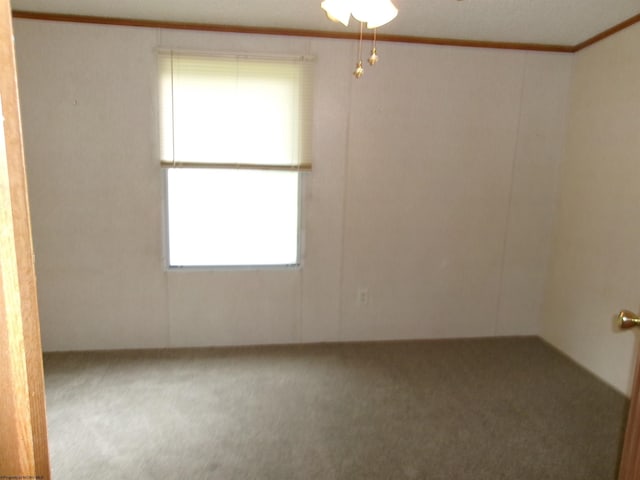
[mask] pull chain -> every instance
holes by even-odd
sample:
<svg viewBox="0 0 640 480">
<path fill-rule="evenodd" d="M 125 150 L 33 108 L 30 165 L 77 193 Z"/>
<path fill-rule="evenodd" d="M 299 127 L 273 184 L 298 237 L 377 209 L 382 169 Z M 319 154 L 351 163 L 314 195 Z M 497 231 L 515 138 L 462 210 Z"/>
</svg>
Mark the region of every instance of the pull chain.
<svg viewBox="0 0 640 480">
<path fill-rule="evenodd" d="M 358 59 L 355 70 L 353 73 L 356 79 L 361 78 L 364 72 L 362 61 L 362 49 L 363 27 L 363 22 L 360 22 L 360 33 L 358 49 Z"/>
<path fill-rule="evenodd" d="M 373 38 L 373 44 L 371 54 L 369 58 L 368 57 L 368 62 L 371 66 L 375 65 L 378 61 L 379 57 L 377 53 L 376 45 L 377 35 L 377 28 L 374 29 Z"/>
</svg>

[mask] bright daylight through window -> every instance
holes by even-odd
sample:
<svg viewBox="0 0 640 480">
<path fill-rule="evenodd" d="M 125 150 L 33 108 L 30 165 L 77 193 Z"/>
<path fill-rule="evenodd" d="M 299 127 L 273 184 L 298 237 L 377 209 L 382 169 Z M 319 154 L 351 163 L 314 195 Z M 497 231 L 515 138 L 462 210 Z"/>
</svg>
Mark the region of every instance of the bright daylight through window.
<svg viewBox="0 0 640 480">
<path fill-rule="evenodd" d="M 176 267 L 199 266 L 249 266 L 294 265 L 299 263 L 300 172 L 310 169 L 309 141 L 310 95 L 310 60 L 303 57 L 258 57 L 231 55 L 211 55 L 162 51 L 159 55 L 160 83 L 161 162 L 167 169 L 167 210 L 169 265 Z"/>
</svg>

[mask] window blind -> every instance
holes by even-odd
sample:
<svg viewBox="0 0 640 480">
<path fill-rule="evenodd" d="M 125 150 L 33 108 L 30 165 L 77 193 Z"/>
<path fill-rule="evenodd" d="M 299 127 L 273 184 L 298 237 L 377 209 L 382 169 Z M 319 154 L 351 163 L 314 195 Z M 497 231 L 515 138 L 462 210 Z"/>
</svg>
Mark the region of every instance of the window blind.
<svg viewBox="0 0 640 480">
<path fill-rule="evenodd" d="M 310 170 L 311 67 L 312 63 L 307 57 L 257 57 L 234 55 L 214 55 L 168 51 L 159 51 L 161 164 L 166 167 L 191 167 L 268 169 L 279 170 Z"/>
</svg>

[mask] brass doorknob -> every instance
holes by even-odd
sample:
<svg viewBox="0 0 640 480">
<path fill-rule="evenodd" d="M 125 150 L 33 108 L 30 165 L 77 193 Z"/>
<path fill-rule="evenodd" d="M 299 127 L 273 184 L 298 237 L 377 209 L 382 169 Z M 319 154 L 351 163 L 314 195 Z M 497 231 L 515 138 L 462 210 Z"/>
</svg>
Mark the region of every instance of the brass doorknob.
<svg viewBox="0 0 640 480">
<path fill-rule="evenodd" d="M 618 315 L 617 320 L 617 324 L 619 328 L 623 329 L 627 329 L 631 328 L 635 326 L 640 326 L 640 317 L 634 313 L 626 310 L 622 310 Z"/>
</svg>

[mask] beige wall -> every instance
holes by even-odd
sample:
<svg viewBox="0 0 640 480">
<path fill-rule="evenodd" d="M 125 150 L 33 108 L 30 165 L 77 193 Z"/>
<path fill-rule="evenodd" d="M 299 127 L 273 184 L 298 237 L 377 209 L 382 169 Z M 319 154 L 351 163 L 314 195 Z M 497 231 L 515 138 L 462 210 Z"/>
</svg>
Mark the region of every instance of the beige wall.
<svg viewBox="0 0 640 480">
<path fill-rule="evenodd" d="M 17 20 L 15 29 L 44 346 L 48 350 L 215 345 L 262 343 L 537 334 L 549 255 L 557 171 L 563 152 L 564 124 L 572 61 L 571 55 L 380 43 L 381 63 L 357 82 L 349 75 L 354 66 L 356 45 L 353 41 L 172 31 Z M 228 51 L 303 53 L 316 55 L 313 172 L 304 177 L 303 267 L 267 270 L 166 271 L 163 258 L 163 173 L 158 166 L 154 50 L 157 46 Z M 366 305 L 357 305 L 357 290 L 367 288 L 370 298 Z"/>
<path fill-rule="evenodd" d="M 632 332 L 620 333 L 614 331 L 612 317 L 622 308 L 638 310 L 640 298 L 640 249 L 638 245 L 640 190 L 636 185 L 640 175 L 640 61 L 637 51 L 640 40 L 640 25 L 635 25 L 578 53 L 575 57 L 568 122 L 568 132 L 553 245 L 553 257 L 541 330 L 544 338 L 623 392 L 629 391 L 635 337 Z"/>
<path fill-rule="evenodd" d="M 345 339 L 425 338 L 536 334 L 548 256 L 557 163 L 562 152 L 564 111 L 570 67 L 570 56 L 515 52 L 397 45 L 373 81 L 353 87 L 346 193 L 342 302 Z M 371 303 L 363 308 L 353 302 L 353 292 L 365 285 L 371 294 Z M 371 98 L 383 98 L 381 105 L 371 105 Z"/>
</svg>

